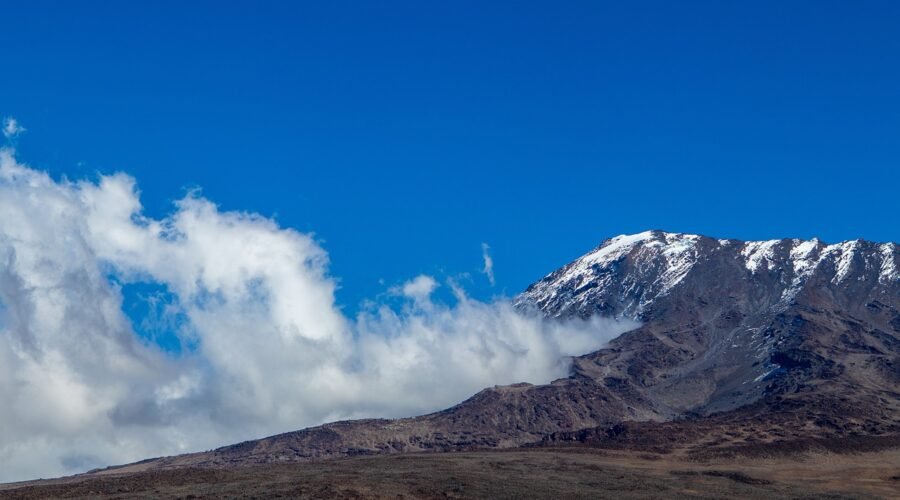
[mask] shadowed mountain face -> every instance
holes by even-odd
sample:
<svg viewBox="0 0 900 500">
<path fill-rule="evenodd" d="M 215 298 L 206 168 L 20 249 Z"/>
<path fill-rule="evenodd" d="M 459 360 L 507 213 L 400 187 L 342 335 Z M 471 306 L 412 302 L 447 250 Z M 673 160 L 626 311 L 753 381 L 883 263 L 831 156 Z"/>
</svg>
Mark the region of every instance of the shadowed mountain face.
<svg viewBox="0 0 900 500">
<path fill-rule="evenodd" d="M 486 389 L 453 408 L 425 416 L 403 419 L 341 422 L 234 445 L 209 452 L 159 459 L 127 466 L 124 471 L 192 465 L 211 466 L 289 461 L 361 454 L 504 447 L 579 441 L 596 445 L 668 448 L 689 442 L 708 450 L 752 442 L 773 443 L 804 439 L 859 438 L 900 434 L 900 253 L 896 244 L 853 241 L 830 245 L 818 241 L 782 240 L 747 242 L 653 231 L 606 240 L 600 247 L 530 286 L 516 301 L 518 308 L 532 308 L 551 318 L 599 315 L 639 319 L 642 326 L 615 339 L 607 348 L 575 359 L 571 376 L 540 387 L 524 384 Z"/>
</svg>

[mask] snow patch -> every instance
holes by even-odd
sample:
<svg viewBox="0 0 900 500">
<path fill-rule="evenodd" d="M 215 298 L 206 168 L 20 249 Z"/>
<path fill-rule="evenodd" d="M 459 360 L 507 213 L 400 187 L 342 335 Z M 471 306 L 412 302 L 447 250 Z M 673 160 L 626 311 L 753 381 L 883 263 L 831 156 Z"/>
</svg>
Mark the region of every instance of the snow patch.
<svg viewBox="0 0 900 500">
<path fill-rule="evenodd" d="M 767 270 L 771 270 L 774 265 L 774 250 L 781 240 L 769 240 L 765 241 L 747 242 L 741 251 L 741 255 L 745 258 L 745 267 L 754 274 L 758 273 L 761 268 L 764 264 Z"/>
<path fill-rule="evenodd" d="M 879 276 L 879 282 L 887 284 L 900 280 L 900 272 L 898 272 L 898 267 L 896 255 L 897 244 L 892 243 L 887 243 L 880 245 L 880 248 L 882 259 Z"/>
<path fill-rule="evenodd" d="M 667 246 L 663 249 L 662 254 L 666 262 L 665 270 L 660 275 L 656 282 L 659 286 L 659 292 L 655 295 L 658 297 L 666 294 L 685 277 L 697 262 L 696 244 L 701 238 L 696 235 L 675 235 L 666 233 Z"/>
<path fill-rule="evenodd" d="M 589 265 L 601 263 L 607 263 L 616 260 L 630 251 L 636 245 L 655 238 L 652 231 L 647 231 L 633 235 L 620 235 L 610 239 L 607 243 L 596 250 L 580 259 L 584 264 Z"/>
<path fill-rule="evenodd" d="M 763 380 L 778 369 L 778 367 L 775 367 L 766 372 L 765 372 L 758 376 L 753 380 L 754 383 L 759 382 Z"/>
<path fill-rule="evenodd" d="M 836 265 L 836 270 L 834 278 L 832 280 L 833 283 L 838 284 L 842 282 L 849 274 L 851 270 L 853 259 L 859 244 L 859 240 L 853 240 L 830 246 L 827 248 L 838 247 L 840 255 L 839 259 Z"/>
<path fill-rule="evenodd" d="M 780 303 L 783 305 L 789 304 L 799 292 L 807 280 L 815 270 L 820 262 L 817 251 L 821 247 L 821 242 L 816 238 L 806 241 L 797 239 L 791 240 L 792 248 L 790 252 L 790 261 L 793 272 L 793 276 L 790 285 L 783 291 Z"/>
</svg>

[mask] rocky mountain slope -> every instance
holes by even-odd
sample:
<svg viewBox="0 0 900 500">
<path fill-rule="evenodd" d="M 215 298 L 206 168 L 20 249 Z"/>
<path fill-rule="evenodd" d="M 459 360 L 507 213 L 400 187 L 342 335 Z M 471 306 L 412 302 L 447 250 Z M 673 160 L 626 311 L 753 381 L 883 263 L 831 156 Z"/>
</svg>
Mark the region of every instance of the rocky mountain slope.
<svg viewBox="0 0 900 500">
<path fill-rule="evenodd" d="M 859 240 L 830 245 L 818 241 L 784 240 L 745 242 L 653 231 L 610 239 L 597 249 L 532 285 L 517 301 L 522 306 L 532 305 L 551 317 L 603 315 L 635 317 L 646 323 L 642 329 L 616 339 L 609 348 L 577 359 L 576 371 L 592 378 L 620 379 L 636 388 L 658 413 L 670 419 L 686 412 L 705 413 L 735 409 L 776 391 L 820 390 L 835 384 L 854 390 L 896 390 L 900 381 L 897 360 L 900 325 L 900 247 L 893 243 L 878 244 Z"/>
<path fill-rule="evenodd" d="M 858 240 L 829 245 L 819 241 L 785 240 L 745 242 L 692 235 L 652 231 L 605 240 L 597 249 L 545 277 L 516 298 L 516 306 L 555 318 L 600 315 L 638 319 L 642 326 L 615 339 L 607 348 L 575 359 L 571 376 L 540 387 L 524 384 L 486 389 L 455 407 L 429 415 L 405 419 L 340 422 L 235 445 L 208 452 L 152 460 L 99 473 L 178 467 L 280 462 L 362 454 L 551 445 L 582 442 L 595 446 L 649 447 L 657 450 L 683 448 L 706 453 L 759 445 L 779 446 L 786 442 L 828 442 L 839 438 L 857 447 L 897 445 L 900 423 L 900 253 L 899 245 Z"/>
</svg>

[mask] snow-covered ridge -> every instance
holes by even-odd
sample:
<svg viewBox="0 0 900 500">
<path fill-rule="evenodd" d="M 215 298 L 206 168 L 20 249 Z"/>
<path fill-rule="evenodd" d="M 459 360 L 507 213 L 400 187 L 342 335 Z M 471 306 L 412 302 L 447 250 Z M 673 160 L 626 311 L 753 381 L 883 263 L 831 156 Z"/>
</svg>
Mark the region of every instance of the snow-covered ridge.
<svg viewBox="0 0 900 500">
<path fill-rule="evenodd" d="M 658 295 L 662 295 L 678 283 L 687 273 L 696 261 L 693 249 L 700 236 L 656 231 L 646 231 L 632 235 L 621 235 L 610 239 L 592 252 L 575 261 L 557 281 L 568 282 L 579 277 L 586 278 L 593 276 L 592 269 L 603 269 L 639 247 L 636 259 L 639 263 L 648 263 L 652 260 L 661 257 L 665 264 L 664 268 L 657 280 L 653 283 L 658 289 Z"/>
<path fill-rule="evenodd" d="M 610 262 L 619 258 L 630 251 L 635 245 L 648 243 L 648 244 L 657 246 L 662 244 L 658 241 L 654 240 L 654 231 L 647 231 L 632 235 L 619 235 L 608 240 L 594 251 L 585 255 L 579 260 L 588 265 Z"/>
<path fill-rule="evenodd" d="M 897 245 L 893 243 L 873 243 L 862 240 L 854 240 L 828 245 L 816 238 L 810 240 L 788 239 L 743 242 L 738 240 L 714 239 L 694 234 L 674 233 L 655 230 L 631 235 L 620 235 L 604 241 L 599 247 L 557 271 L 548 275 L 523 294 L 522 299 L 538 304 L 554 303 L 560 309 L 582 302 L 590 296 L 604 295 L 605 300 L 618 300 L 626 310 L 639 313 L 657 298 L 664 296 L 680 284 L 698 264 L 709 258 L 737 259 L 737 263 L 745 269 L 749 279 L 756 279 L 765 274 L 783 289 L 780 303 L 788 304 L 814 274 L 819 273 L 836 286 L 855 280 L 874 280 L 887 286 L 900 282 Z M 628 273 L 618 271 L 626 260 Z M 616 290 L 613 297 L 603 290 Z"/>
<path fill-rule="evenodd" d="M 879 270 L 878 279 L 880 283 L 888 284 L 900 279 L 897 262 L 897 245 L 893 243 L 872 243 L 857 239 L 829 245 L 822 243 L 817 237 L 811 240 L 802 240 L 798 239 L 784 240 L 752 241 L 744 243 L 741 253 L 745 260 L 745 267 L 753 274 L 773 270 L 787 263 L 792 273 L 792 287 L 798 286 L 824 263 L 828 263 L 829 267 L 824 271 L 834 271 L 830 281 L 837 285 L 854 276 L 861 277 L 872 265 Z M 779 251 L 786 253 L 787 261 L 779 257 Z M 877 246 L 877 251 L 873 251 L 873 246 Z"/>
<path fill-rule="evenodd" d="M 605 241 L 597 248 L 563 268 L 549 275 L 523 294 L 523 298 L 538 304 L 554 301 L 569 305 L 580 300 L 579 296 L 585 289 L 600 290 L 615 285 L 622 286 L 622 298 L 629 297 L 630 302 L 626 307 L 629 311 L 640 312 L 654 299 L 666 294 L 681 282 L 698 261 L 697 244 L 703 237 L 696 235 L 655 231 L 646 231 L 638 234 L 616 236 Z M 617 278 L 612 271 L 625 256 L 629 255 L 636 272 L 622 278 Z"/>
<path fill-rule="evenodd" d="M 767 241 L 762 241 L 746 242 L 740 254 L 745 258 L 745 265 L 750 271 L 756 273 L 764 266 L 768 270 L 772 269 L 774 262 L 774 250 L 781 240 L 771 240 Z"/>
</svg>

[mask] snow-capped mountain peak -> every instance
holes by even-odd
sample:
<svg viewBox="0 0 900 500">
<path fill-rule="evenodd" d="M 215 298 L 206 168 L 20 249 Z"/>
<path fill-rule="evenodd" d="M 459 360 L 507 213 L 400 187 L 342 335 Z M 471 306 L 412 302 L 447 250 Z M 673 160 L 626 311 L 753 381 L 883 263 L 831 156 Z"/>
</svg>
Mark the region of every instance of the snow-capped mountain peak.
<svg viewBox="0 0 900 500">
<path fill-rule="evenodd" d="M 783 306 L 791 302 L 806 286 L 810 280 L 822 278 L 839 288 L 857 282 L 886 286 L 898 285 L 898 245 L 891 243 L 874 243 L 863 240 L 852 240 L 829 245 L 817 239 L 777 239 L 761 241 L 718 240 L 698 235 L 652 230 L 630 235 L 620 235 L 603 241 L 600 246 L 531 286 L 516 301 L 521 304 L 530 304 L 553 316 L 578 314 L 584 316 L 598 312 L 627 317 L 642 317 L 657 300 L 689 280 L 700 286 L 716 285 L 706 282 L 717 274 L 752 280 L 771 289 L 777 299 L 771 306 Z"/>
</svg>

